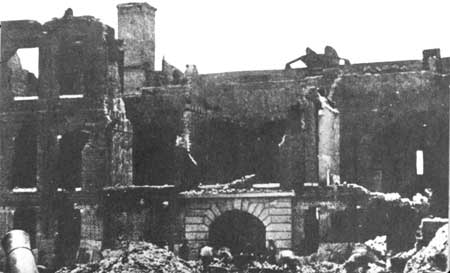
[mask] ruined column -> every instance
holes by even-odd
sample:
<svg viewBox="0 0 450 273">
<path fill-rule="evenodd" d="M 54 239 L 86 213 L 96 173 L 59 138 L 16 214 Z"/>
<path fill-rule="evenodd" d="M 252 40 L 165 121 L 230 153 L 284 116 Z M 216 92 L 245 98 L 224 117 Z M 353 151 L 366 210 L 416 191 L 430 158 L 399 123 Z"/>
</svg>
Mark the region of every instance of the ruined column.
<svg viewBox="0 0 450 273">
<path fill-rule="evenodd" d="M 90 130 L 89 134 L 89 138 L 82 151 L 81 181 L 81 185 L 84 191 L 95 191 L 103 187 L 108 182 L 107 165 L 107 156 L 108 147 L 105 134 L 104 123 L 102 122 L 93 122 L 89 124 Z"/>
<path fill-rule="evenodd" d="M 97 210 L 97 206 L 93 205 L 78 205 L 74 207 L 80 210 L 81 220 L 81 234 L 79 251 L 78 258 L 79 262 L 94 262 L 100 258 L 100 253 L 102 245 L 103 233 L 103 222 L 99 215 Z"/>
<path fill-rule="evenodd" d="M 154 32 L 155 18 L 155 8 L 146 3 L 127 3 L 118 5 L 118 37 L 124 41 L 124 89 L 125 93 L 135 90 L 136 88 L 144 86 L 146 79 L 146 72 L 154 70 L 155 48 L 155 36 Z"/>
<path fill-rule="evenodd" d="M 323 104 L 321 109 L 319 111 L 318 129 L 319 139 L 318 141 L 319 181 L 322 185 L 330 185 L 333 175 L 339 175 L 339 137 L 340 133 L 339 126 L 339 112 L 327 104 Z"/>
</svg>

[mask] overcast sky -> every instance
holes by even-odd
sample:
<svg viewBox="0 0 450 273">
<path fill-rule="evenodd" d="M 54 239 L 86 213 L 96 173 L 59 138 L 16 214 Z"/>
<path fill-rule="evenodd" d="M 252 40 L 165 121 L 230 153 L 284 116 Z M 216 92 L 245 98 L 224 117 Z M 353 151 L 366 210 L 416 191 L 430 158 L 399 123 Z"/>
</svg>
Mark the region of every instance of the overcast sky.
<svg viewBox="0 0 450 273">
<path fill-rule="evenodd" d="M 400 60 L 421 59 L 423 48 L 441 48 L 441 56 L 450 56 L 450 2 L 446 0 L 439 1 L 385 0 L 370 1 L 358 0 L 337 1 L 333 0 L 296 1 L 292 0 L 152 0 L 147 2 L 157 8 L 156 19 L 156 69 L 160 68 L 162 55 L 171 63 L 183 70 L 186 64 L 196 64 L 200 73 L 208 73 L 245 70 L 283 69 L 285 63 L 304 54 L 306 47 L 310 47 L 320 54 L 326 45 L 334 47 L 340 56 L 348 59 L 353 63 Z M 34 19 L 43 23 L 55 17 L 61 17 L 66 9 L 70 7 L 74 10 L 74 15 L 93 15 L 105 23 L 117 29 L 117 13 L 116 4 L 130 1 L 108 0 L 16 0 L 8 1 L 2 0 L 0 6 L 0 20 Z"/>
</svg>

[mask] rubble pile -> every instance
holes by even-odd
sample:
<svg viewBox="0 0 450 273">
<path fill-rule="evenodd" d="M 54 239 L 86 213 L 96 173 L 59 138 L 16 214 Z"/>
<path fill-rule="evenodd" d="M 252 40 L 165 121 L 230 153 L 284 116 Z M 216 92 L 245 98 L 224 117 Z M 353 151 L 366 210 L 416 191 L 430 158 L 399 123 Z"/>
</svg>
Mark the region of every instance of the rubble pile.
<svg viewBox="0 0 450 273">
<path fill-rule="evenodd" d="M 385 262 L 380 254 L 378 250 L 372 248 L 365 244 L 358 243 L 355 246 L 351 254 L 351 255 L 343 265 L 342 267 L 344 268 L 346 273 L 361 272 L 361 270 L 367 270 L 371 272 L 383 272 L 386 266 Z"/>
<path fill-rule="evenodd" d="M 341 273 L 342 271 L 342 267 L 338 264 L 332 262 L 328 262 L 324 261 L 323 262 L 319 262 L 309 263 L 301 265 L 297 271 L 297 272 L 308 273 Z"/>
<path fill-rule="evenodd" d="M 413 248 L 408 251 L 400 252 L 391 257 L 387 247 L 386 236 L 379 236 L 367 241 L 363 244 L 359 243 L 347 246 L 353 248 L 351 253 L 345 262 L 339 262 L 335 263 L 331 262 L 333 255 L 323 251 L 327 255 L 321 254 L 320 247 L 318 253 L 307 257 L 300 257 L 302 266 L 300 272 L 325 272 L 348 273 L 358 272 L 377 273 L 389 272 L 390 273 L 406 273 L 445 272 L 447 264 L 447 253 L 448 223 L 439 229 L 428 245 L 421 248 Z M 344 251 L 343 244 L 340 248 Z"/>
<path fill-rule="evenodd" d="M 182 273 L 195 273 L 199 272 L 196 262 L 189 263 L 177 257 L 171 252 L 167 250 L 146 242 L 122 242 L 122 248 L 115 250 L 106 249 L 102 253 L 103 258 L 99 262 L 91 264 L 81 264 L 70 267 L 64 267 L 57 271 L 57 273 L 120 273 L 150 272 L 167 273 L 171 273 L 175 272 Z"/>
<path fill-rule="evenodd" d="M 437 231 L 435 236 L 426 247 L 424 247 L 415 253 L 409 260 L 406 264 L 405 268 L 403 272 L 406 273 L 434 272 L 439 271 L 445 271 L 447 263 L 447 255 L 448 224 L 446 224 Z"/>
<path fill-rule="evenodd" d="M 278 192 L 282 191 L 279 183 L 273 183 L 257 184 L 257 179 L 254 173 L 253 175 L 247 175 L 228 183 L 224 184 L 201 184 L 195 189 L 190 190 L 181 192 L 182 195 L 189 196 L 198 196 L 206 194 L 214 195 L 219 194 L 233 194 L 237 193 L 260 192 Z"/>
<path fill-rule="evenodd" d="M 345 183 L 338 185 L 338 189 L 344 189 L 346 188 L 361 194 L 366 195 L 371 199 L 375 199 L 386 202 L 398 203 L 401 206 L 424 207 L 429 207 L 429 197 L 423 195 L 418 193 L 411 198 L 413 199 L 406 198 L 402 198 L 399 193 L 391 193 L 373 192 L 360 185 L 352 183 Z"/>
<path fill-rule="evenodd" d="M 377 252 L 380 257 L 386 257 L 387 249 L 387 243 L 386 245 L 387 236 L 385 235 L 383 236 L 378 236 L 371 240 L 366 241 L 364 244 L 368 246 L 368 247 L 376 252 Z"/>
<path fill-rule="evenodd" d="M 317 253 L 311 254 L 310 259 L 316 260 L 321 262 L 324 261 L 336 263 L 341 264 L 345 262 L 350 256 L 356 244 L 352 242 L 347 242 L 345 243 L 321 243 L 318 248 Z"/>
</svg>

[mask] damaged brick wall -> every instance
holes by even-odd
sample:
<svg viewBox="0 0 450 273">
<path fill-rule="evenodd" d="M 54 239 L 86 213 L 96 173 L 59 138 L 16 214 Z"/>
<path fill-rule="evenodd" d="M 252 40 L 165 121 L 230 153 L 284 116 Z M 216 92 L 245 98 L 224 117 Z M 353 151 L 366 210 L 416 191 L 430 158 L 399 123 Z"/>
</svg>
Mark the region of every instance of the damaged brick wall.
<svg viewBox="0 0 450 273">
<path fill-rule="evenodd" d="M 61 220 L 54 212 L 61 211 L 79 215 L 70 232 L 81 232 L 78 242 L 69 242 L 73 248 L 79 243 L 87 260 L 94 258 L 96 250 L 121 238 L 145 239 L 163 244 L 186 235 L 197 243 L 205 243 L 208 225 L 224 210 L 244 210 L 260 218 L 267 230 L 267 238 L 277 238 L 282 248 L 294 247 L 297 251 L 310 252 L 319 241 L 359 240 L 388 233 L 388 245 L 404 246 L 410 244 L 417 215 L 407 207 L 400 209 L 383 205 L 371 207 L 367 198 L 356 195 L 330 192 L 332 188 L 304 187 L 306 182 L 324 186 L 340 173 L 346 181 L 361 183 L 371 189 L 412 194 L 427 187 L 434 188 L 435 212 L 443 214 L 446 210 L 440 204 L 447 204 L 448 158 L 448 77 L 438 72 L 448 70 L 448 60 L 438 58 L 439 65 L 429 60 L 391 63 L 337 66 L 337 53 L 331 65 L 313 64 L 311 68 L 270 71 L 257 71 L 199 75 L 193 70 L 184 75 L 163 60 L 163 71 L 154 71 L 154 18 L 156 9 L 144 3 L 118 5 L 120 43 L 114 39 L 114 30 L 90 16 L 74 17 L 71 9 L 60 19 L 55 19 L 43 25 L 33 21 L 2 22 L 1 57 L 10 61 L 2 63 L 0 77 L 0 123 L 0 170 L 1 206 L 15 208 L 27 205 L 37 208 L 37 243 L 42 264 L 54 266 L 56 238 Z M 297 194 L 291 206 L 284 200 L 278 204 L 272 200 L 252 203 L 238 198 L 230 203 L 212 198 L 202 223 L 185 223 L 198 221 L 195 205 L 182 211 L 172 196 L 159 195 L 160 191 L 140 198 L 140 191 L 153 189 L 147 185 L 174 185 L 177 191 L 190 189 L 200 184 L 224 183 L 250 174 L 256 174 L 257 182 L 279 182 L 285 194 L 294 188 Z M 22 142 L 36 142 L 35 182 L 19 184 L 29 190 L 35 183 L 37 192 L 14 192 L 14 159 Z M 16 54 L 17 48 L 38 47 L 40 55 L 38 84 L 27 72 L 20 69 Z M 101 207 L 103 187 L 124 187 L 121 198 L 131 193 L 132 202 L 114 211 Z M 414 173 L 414 152 L 421 149 L 425 155 L 425 174 L 419 179 Z M 27 122 L 36 123 L 36 136 L 21 141 Z M 38 98 L 24 101 L 14 100 L 15 95 L 37 94 Z M 398 224 L 392 224 L 395 216 L 404 213 L 411 218 Z M 74 181 L 62 175 L 68 170 L 73 170 Z M 374 220 L 367 216 L 375 212 Z M 367 232 L 359 233 L 362 226 Z"/>
<path fill-rule="evenodd" d="M 417 192 L 423 192 L 424 188 L 432 188 L 440 202 L 447 203 L 447 194 L 441 194 L 448 191 L 448 84 L 448 76 L 425 71 L 395 72 L 388 72 L 369 74 L 344 74 L 337 87 L 334 96 L 341 114 L 341 173 L 343 181 L 350 181 L 362 184 L 372 190 L 385 191 L 397 191 L 404 195 L 411 196 Z M 416 150 L 423 150 L 425 173 L 421 176 L 416 174 Z M 435 213 L 446 214 L 447 208 L 436 208 Z"/>
<path fill-rule="evenodd" d="M 176 135 L 182 142 L 186 140 L 186 131 L 189 137 L 189 151 L 184 147 L 185 152 L 179 157 L 170 155 L 173 151 L 168 148 L 166 154 L 172 164 L 165 164 L 159 172 L 163 173 L 178 160 L 191 167 L 190 176 L 198 183 L 223 183 L 250 174 L 256 173 L 261 182 L 280 182 L 287 189 L 294 187 L 299 190 L 304 182 L 314 182 L 318 180 L 318 171 L 319 165 L 317 157 L 318 143 L 318 117 L 317 113 L 320 108 L 315 86 L 322 86 L 320 77 L 303 79 L 301 74 L 275 72 L 247 73 L 232 73 L 207 75 L 193 78 L 190 82 L 184 84 L 145 88 L 133 94 L 128 94 L 126 101 L 127 109 L 135 128 L 155 127 L 143 134 L 148 136 L 166 130 L 165 137 L 170 140 L 167 145 L 174 147 Z M 188 122 L 184 121 L 186 109 L 190 112 Z M 139 149 L 148 144 L 143 143 L 134 148 Z M 134 154 L 135 168 L 139 162 Z M 136 135 L 135 143 L 139 142 L 140 136 Z M 186 152 L 190 160 L 186 159 Z"/>
<path fill-rule="evenodd" d="M 40 263 L 50 267 L 59 266 L 75 258 L 79 244 L 85 248 L 98 250 L 103 236 L 101 232 L 102 218 L 100 214 L 83 211 L 78 218 L 75 205 L 83 207 L 100 202 L 98 191 L 113 184 L 130 184 L 132 180 L 131 141 L 132 129 L 126 115 L 121 95 L 122 89 L 120 74 L 122 60 L 119 44 L 114 38 L 114 30 L 90 16 L 75 17 L 71 10 L 67 10 L 63 18 L 53 20 L 42 25 L 33 21 L 16 21 L 2 22 L 1 56 L 10 62 L 2 62 L 1 77 L 1 110 L 2 114 L 0 175 L 2 184 L 2 205 L 17 207 L 26 204 L 36 206 L 36 228 L 31 236 L 36 236 Z M 38 47 L 40 56 L 38 86 L 32 78 L 24 80 L 25 71 L 20 70 L 20 63 L 15 54 L 18 48 Z M 36 171 L 26 178 L 26 183 L 16 184 L 14 176 L 21 171 L 14 171 L 14 164 L 22 168 L 29 163 L 19 161 L 20 147 L 29 142 L 36 142 L 35 163 Z M 61 239 L 65 232 L 76 233 L 78 229 L 84 231 L 84 235 L 76 241 Z M 63 257 L 55 252 L 63 244 L 69 249 L 77 248 Z M 38 128 L 35 133 L 21 131 L 28 121 Z M 60 211 L 74 214 L 73 222 L 60 216 Z M 31 94 L 39 96 L 20 101 L 17 97 Z M 22 154 L 20 158 L 32 158 L 34 149 L 30 147 L 30 154 Z M 12 189 L 19 186 L 18 192 Z"/>
</svg>

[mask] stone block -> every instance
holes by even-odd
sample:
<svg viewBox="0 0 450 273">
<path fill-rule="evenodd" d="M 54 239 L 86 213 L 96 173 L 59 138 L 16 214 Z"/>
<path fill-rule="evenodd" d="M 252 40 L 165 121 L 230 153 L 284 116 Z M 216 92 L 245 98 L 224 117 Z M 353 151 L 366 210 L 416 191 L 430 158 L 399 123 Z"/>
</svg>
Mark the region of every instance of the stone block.
<svg viewBox="0 0 450 273">
<path fill-rule="evenodd" d="M 292 207 L 292 203 L 290 199 L 281 199 L 283 200 L 278 199 L 276 200 L 272 200 L 274 201 L 270 202 L 270 207 L 273 208 L 290 208 Z"/>
<path fill-rule="evenodd" d="M 270 210 L 270 214 L 273 215 L 288 215 L 286 216 L 292 215 L 292 209 L 288 208 L 271 208 Z"/>
<path fill-rule="evenodd" d="M 205 210 L 201 209 L 187 209 L 186 216 L 189 217 L 197 217 L 195 216 L 203 217 L 205 214 Z"/>
<path fill-rule="evenodd" d="M 267 209 L 263 209 L 259 215 L 257 216 L 261 221 L 265 221 L 269 216 L 269 210 Z"/>
<path fill-rule="evenodd" d="M 267 227 L 270 223 L 271 225 L 271 217 L 269 216 L 270 217 L 266 217 L 263 221 L 264 226 L 266 226 Z"/>
<path fill-rule="evenodd" d="M 248 199 L 243 199 L 242 202 L 241 206 L 241 210 L 247 212 L 248 210 L 248 208 L 249 204 L 250 204 Z"/>
<path fill-rule="evenodd" d="M 288 215 L 271 215 L 271 222 L 274 223 L 292 223 L 292 216 Z"/>
<path fill-rule="evenodd" d="M 289 240 L 278 240 L 275 242 L 278 249 L 282 250 L 283 249 L 292 249 L 292 241 L 288 239 Z"/>
<path fill-rule="evenodd" d="M 208 226 L 213 222 L 213 220 L 208 218 L 209 217 L 203 217 L 203 221 L 204 219 L 203 223 Z"/>
<path fill-rule="evenodd" d="M 269 231 L 266 233 L 266 237 L 267 239 L 278 240 L 289 240 L 292 238 L 291 231 L 286 232 L 284 231 Z"/>
<path fill-rule="evenodd" d="M 258 204 L 257 204 L 252 214 L 256 216 L 259 216 L 262 211 L 264 208 L 264 204 L 260 203 Z"/>
<path fill-rule="evenodd" d="M 209 220 L 214 220 L 216 217 L 212 210 L 208 210 L 206 211 L 205 211 L 204 215 L 205 217 L 211 219 Z"/>
<path fill-rule="evenodd" d="M 208 238 L 208 233 L 206 232 L 187 232 L 185 235 L 186 239 L 189 240 L 199 241 L 200 240 L 207 240 Z"/>
<path fill-rule="evenodd" d="M 204 217 L 200 217 L 196 216 L 197 217 L 186 217 L 185 220 L 185 224 L 202 224 L 204 221 Z"/>
<path fill-rule="evenodd" d="M 247 212 L 251 214 L 253 214 L 254 209 L 255 210 L 257 203 L 253 203 L 253 202 L 249 204 Z"/>
<path fill-rule="evenodd" d="M 233 204 L 233 208 L 237 210 L 241 210 L 242 200 L 241 198 L 236 198 L 235 200 L 234 198 Z"/>
<path fill-rule="evenodd" d="M 217 218 L 219 216 L 221 215 L 221 211 L 219 209 L 216 204 L 213 204 L 211 207 L 211 210 Z"/>
<path fill-rule="evenodd" d="M 203 224 L 187 224 L 185 227 L 185 229 L 186 233 L 191 232 L 208 232 L 208 230 L 209 230 L 207 226 Z"/>
<path fill-rule="evenodd" d="M 291 232 L 292 228 L 292 225 L 288 223 L 272 223 L 266 227 L 266 231 L 276 231 Z"/>
</svg>

